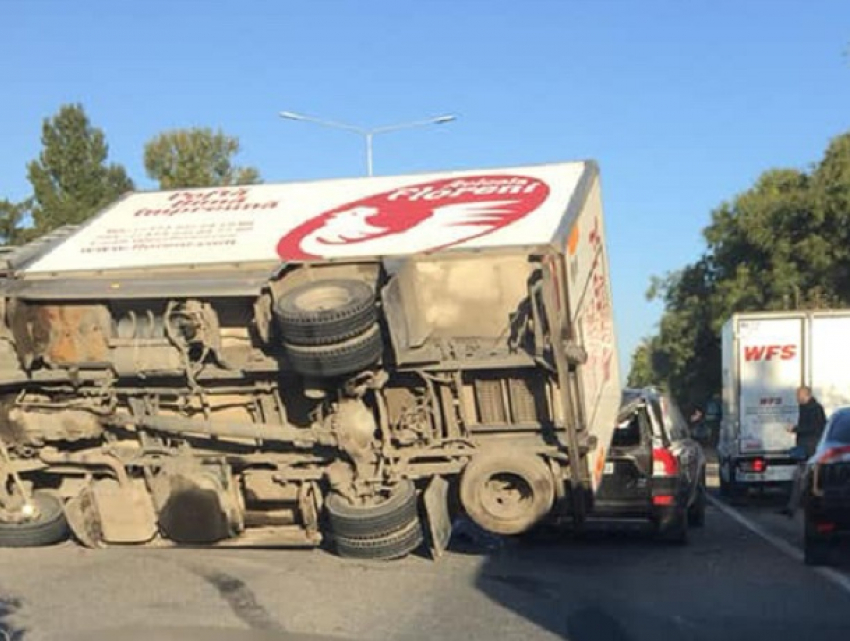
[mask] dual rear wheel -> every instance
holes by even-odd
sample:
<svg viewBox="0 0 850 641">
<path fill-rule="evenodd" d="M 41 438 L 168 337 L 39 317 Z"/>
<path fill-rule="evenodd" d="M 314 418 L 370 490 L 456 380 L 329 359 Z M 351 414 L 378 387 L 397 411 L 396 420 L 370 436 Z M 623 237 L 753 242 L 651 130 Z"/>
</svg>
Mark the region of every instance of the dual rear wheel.
<svg viewBox="0 0 850 641">
<path fill-rule="evenodd" d="M 304 283 L 285 293 L 276 304 L 276 315 L 279 329 L 284 341 L 284 349 L 290 366 L 301 375 L 311 378 L 333 378 L 356 373 L 372 366 L 380 359 L 383 349 L 383 341 L 379 327 L 375 292 L 368 283 L 350 279 L 333 279 Z"/>
<path fill-rule="evenodd" d="M 405 480 L 388 490 L 386 494 L 367 504 L 353 504 L 339 494 L 333 494 L 328 497 L 326 507 L 336 551 L 343 557 L 370 559 L 394 559 L 404 556 L 419 547 L 423 541 L 423 534 L 418 512 L 416 488 L 411 481 Z"/>
</svg>

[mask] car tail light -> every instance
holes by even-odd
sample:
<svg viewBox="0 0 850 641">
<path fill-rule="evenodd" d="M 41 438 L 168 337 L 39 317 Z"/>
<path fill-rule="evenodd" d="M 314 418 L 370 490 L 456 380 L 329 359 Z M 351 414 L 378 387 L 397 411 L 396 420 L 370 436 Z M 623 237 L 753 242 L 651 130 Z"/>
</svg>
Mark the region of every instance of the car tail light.
<svg viewBox="0 0 850 641">
<path fill-rule="evenodd" d="M 816 524 L 816 531 L 820 534 L 826 534 L 831 533 L 836 529 L 835 523 L 827 522 L 824 522 Z"/>
<path fill-rule="evenodd" d="M 768 466 L 766 459 L 762 458 L 756 458 L 749 460 L 744 460 L 739 462 L 739 468 L 745 472 L 764 473 Z"/>
<path fill-rule="evenodd" d="M 850 455 L 850 445 L 846 446 L 841 446 L 828 449 L 822 454 L 818 460 L 821 463 L 827 463 L 846 455 Z"/>
<path fill-rule="evenodd" d="M 674 497 L 671 495 L 659 495 L 652 498 L 653 505 L 658 506 L 668 506 L 673 505 L 674 501 Z"/>
<path fill-rule="evenodd" d="M 675 476 L 678 472 L 678 461 L 675 456 L 670 450 L 663 448 L 653 449 L 653 476 Z"/>
</svg>

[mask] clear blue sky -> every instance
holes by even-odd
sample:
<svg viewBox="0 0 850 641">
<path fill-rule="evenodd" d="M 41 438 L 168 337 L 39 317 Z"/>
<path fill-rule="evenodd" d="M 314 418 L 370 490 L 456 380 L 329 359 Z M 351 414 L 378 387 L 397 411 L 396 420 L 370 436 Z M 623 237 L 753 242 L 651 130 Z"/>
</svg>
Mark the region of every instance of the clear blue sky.
<svg viewBox="0 0 850 641">
<path fill-rule="evenodd" d="M 457 122 L 440 127 L 392 134 L 376 141 L 376 173 L 390 173 L 594 158 L 601 163 L 622 360 L 657 321 L 660 308 L 643 300 L 650 276 L 674 269 L 695 258 L 702 247 L 700 233 L 713 207 L 748 186 L 763 169 L 780 165 L 804 168 L 818 159 L 829 138 L 850 128 L 850 0 L 715 0 L 711 1 L 583 0 L 340 0 L 262 1 L 4 0 L 0 5 L 0 197 L 26 197 L 25 163 L 38 154 L 40 123 L 64 102 L 82 101 L 94 123 L 106 131 L 113 159 L 124 164 L 141 187 L 150 187 L 140 162 L 143 142 L 164 129 L 196 125 L 219 127 L 242 138 L 242 162 L 258 166 L 267 182 L 352 175 L 363 171 L 362 142 L 352 135 L 277 119 L 277 110 L 289 109 L 370 126 L 450 112 L 461 115 Z"/>
</svg>

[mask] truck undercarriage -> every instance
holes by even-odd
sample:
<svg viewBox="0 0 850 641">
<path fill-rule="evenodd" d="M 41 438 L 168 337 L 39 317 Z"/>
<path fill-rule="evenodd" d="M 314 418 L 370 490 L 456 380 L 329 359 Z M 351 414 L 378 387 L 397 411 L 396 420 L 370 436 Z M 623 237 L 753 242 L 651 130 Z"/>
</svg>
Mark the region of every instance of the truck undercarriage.
<svg viewBox="0 0 850 641">
<path fill-rule="evenodd" d="M 390 269 L 381 261 L 279 268 L 266 281 L 240 273 L 155 274 L 51 280 L 7 280 L 0 334 L 0 520 L 16 533 L 0 545 L 46 544 L 64 532 L 59 500 L 76 539 L 92 547 L 116 544 L 318 545 L 328 533 L 341 555 L 383 558 L 404 555 L 428 539 L 437 550 L 444 546 L 454 505 L 488 531 L 509 535 L 523 532 L 554 511 L 579 519 L 586 500 L 585 456 L 596 444 L 582 432 L 577 369 L 587 356 L 565 340 L 552 308 L 549 257 L 507 256 L 404 261 Z M 480 292 L 482 273 L 498 282 L 498 291 Z"/>
</svg>

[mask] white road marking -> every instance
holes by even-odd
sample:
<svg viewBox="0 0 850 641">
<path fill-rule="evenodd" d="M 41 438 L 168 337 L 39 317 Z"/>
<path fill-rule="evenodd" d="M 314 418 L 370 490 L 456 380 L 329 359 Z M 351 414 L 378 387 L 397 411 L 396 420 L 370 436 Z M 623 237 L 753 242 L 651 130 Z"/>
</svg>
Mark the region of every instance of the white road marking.
<svg viewBox="0 0 850 641">
<path fill-rule="evenodd" d="M 761 538 L 787 556 L 802 564 L 804 558 L 803 551 L 784 540 L 771 533 L 736 510 L 723 502 L 709 495 L 708 499 L 713 506 L 738 523 Z M 826 567 L 812 568 L 817 573 L 843 591 L 850 594 L 850 578 L 835 569 Z"/>
</svg>

